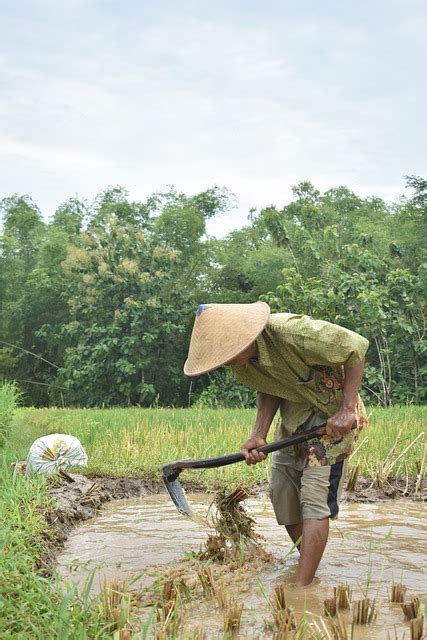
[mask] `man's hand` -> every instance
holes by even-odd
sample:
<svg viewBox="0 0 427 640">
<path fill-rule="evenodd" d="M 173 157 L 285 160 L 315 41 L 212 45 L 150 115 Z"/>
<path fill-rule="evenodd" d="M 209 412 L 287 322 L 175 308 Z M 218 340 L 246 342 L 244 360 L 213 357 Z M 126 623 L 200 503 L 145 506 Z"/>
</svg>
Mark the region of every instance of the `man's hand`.
<svg viewBox="0 0 427 640">
<path fill-rule="evenodd" d="M 342 438 L 350 432 L 356 419 L 356 414 L 354 409 L 342 407 L 334 415 L 329 418 L 326 424 L 326 434 L 335 438 Z"/>
<path fill-rule="evenodd" d="M 261 462 L 267 458 L 266 454 L 256 451 L 257 448 L 262 446 L 266 444 L 266 440 L 260 436 L 252 436 L 245 442 L 242 448 L 242 452 L 245 456 L 246 464 L 251 465 Z"/>
<path fill-rule="evenodd" d="M 254 430 L 252 434 L 242 447 L 242 452 L 248 465 L 259 463 L 266 459 L 266 454 L 257 452 L 256 448 L 260 447 L 266 444 L 266 439 L 270 426 L 279 406 L 281 399 L 277 397 L 265 393 L 259 392 L 257 398 L 257 413 Z M 251 453 L 248 450 L 253 449 Z"/>
</svg>

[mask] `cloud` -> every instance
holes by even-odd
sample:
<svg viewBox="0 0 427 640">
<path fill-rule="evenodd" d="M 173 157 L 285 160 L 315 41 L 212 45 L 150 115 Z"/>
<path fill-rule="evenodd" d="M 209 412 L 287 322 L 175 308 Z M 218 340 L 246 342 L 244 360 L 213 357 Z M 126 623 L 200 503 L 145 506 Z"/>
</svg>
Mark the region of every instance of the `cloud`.
<svg viewBox="0 0 427 640">
<path fill-rule="evenodd" d="M 423 155 L 425 128 L 420 115 L 426 92 L 416 60 L 423 49 L 416 20 L 405 19 L 405 4 L 393 3 L 380 31 L 375 28 L 387 2 L 371 3 L 370 24 L 362 5 L 344 13 L 341 5 L 330 3 L 321 11 L 308 1 L 295 8 L 275 2 L 270 13 L 249 2 L 245 14 L 237 12 L 238 4 L 219 3 L 214 12 L 197 3 L 155 5 L 133 2 L 121 6 L 108 2 L 49 3 L 29 2 L 27 15 L 20 15 L 18 7 L 4 16 L 6 34 L 0 59 L 1 74 L 0 129 L 1 194 L 29 192 L 47 214 L 74 192 L 90 197 L 110 184 L 124 184 L 136 199 L 172 183 L 190 193 L 215 184 L 227 186 L 238 195 L 239 208 L 212 230 L 217 234 L 242 222 L 250 206 L 260 207 L 273 202 L 282 205 L 290 195 L 290 185 L 302 179 L 310 179 L 321 189 L 344 183 L 363 195 L 373 194 L 391 198 L 401 192 L 403 173 L 422 173 L 427 166 Z M 398 53 L 392 46 L 399 41 Z"/>
</svg>

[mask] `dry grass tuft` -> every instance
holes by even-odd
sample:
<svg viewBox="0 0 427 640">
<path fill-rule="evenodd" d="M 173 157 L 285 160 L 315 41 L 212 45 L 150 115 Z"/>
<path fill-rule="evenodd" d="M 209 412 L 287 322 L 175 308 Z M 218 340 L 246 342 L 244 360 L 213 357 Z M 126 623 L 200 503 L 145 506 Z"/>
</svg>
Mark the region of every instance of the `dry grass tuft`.
<svg viewBox="0 0 427 640">
<path fill-rule="evenodd" d="M 403 603 L 405 599 L 407 588 L 404 584 L 398 583 L 394 583 L 393 581 L 391 588 L 391 590 L 390 601 L 394 603 Z"/>
<path fill-rule="evenodd" d="M 336 601 L 336 605 L 337 609 L 349 609 L 350 607 L 352 596 L 352 592 L 350 586 L 347 584 L 341 584 L 337 586 L 339 587 L 334 587 L 334 597 Z"/>
<path fill-rule="evenodd" d="M 411 640 L 422 640 L 423 636 L 424 621 L 424 616 L 420 616 L 410 621 Z"/>
<path fill-rule="evenodd" d="M 396 465 L 420 439 L 424 436 L 424 432 L 419 433 L 397 456 L 396 451 L 398 444 L 402 441 L 401 437 L 403 430 L 403 426 L 399 431 L 394 443 L 384 460 L 377 463 L 377 468 L 373 478 L 373 485 L 378 488 L 383 488 Z"/>
<path fill-rule="evenodd" d="M 421 603 L 419 597 L 413 597 L 409 603 L 401 603 L 402 610 L 406 619 L 409 620 L 415 619 L 419 616 L 421 609 Z"/>
<path fill-rule="evenodd" d="M 418 494 L 422 485 L 423 480 L 424 476 L 424 468 L 427 452 L 427 443 L 423 449 L 423 456 L 421 461 L 416 461 L 417 472 L 416 481 L 414 492 L 414 496 Z"/>
<path fill-rule="evenodd" d="M 372 601 L 368 598 L 360 600 L 353 603 L 353 622 L 356 624 L 370 624 L 375 621 L 378 613 L 378 609 L 375 600 Z"/>
<path fill-rule="evenodd" d="M 239 630 L 241 621 L 242 612 L 244 607 L 243 603 L 237 603 L 234 597 L 230 597 L 227 602 L 225 608 L 223 609 L 224 631 L 227 633 L 235 634 Z"/>
<path fill-rule="evenodd" d="M 205 544 L 205 549 L 200 553 L 200 560 L 208 559 L 221 562 L 225 560 L 226 556 L 226 544 L 224 538 L 218 532 L 208 535 L 208 538 Z"/>
<path fill-rule="evenodd" d="M 112 581 L 104 580 L 101 589 L 101 598 L 103 614 L 104 619 L 109 623 L 111 631 L 120 630 L 120 637 L 126 638 L 127 626 L 126 627 L 129 614 L 129 603 L 128 586 L 126 582 L 114 577 Z"/>
</svg>

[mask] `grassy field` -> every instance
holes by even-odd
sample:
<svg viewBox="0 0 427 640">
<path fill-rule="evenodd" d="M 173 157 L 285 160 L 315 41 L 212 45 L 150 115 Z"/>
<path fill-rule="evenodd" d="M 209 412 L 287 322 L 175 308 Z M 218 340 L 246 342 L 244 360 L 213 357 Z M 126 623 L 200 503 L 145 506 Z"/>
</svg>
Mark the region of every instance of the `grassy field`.
<svg viewBox="0 0 427 640">
<path fill-rule="evenodd" d="M 14 461 L 25 459 L 30 445 L 37 437 L 51 433 L 71 433 L 81 440 L 89 456 L 88 474 L 147 477 L 160 479 L 162 464 L 180 458 L 204 457 L 237 451 L 252 429 L 254 410 L 224 410 L 122 409 L 98 410 L 18 409 L 8 431 L 8 439 L 0 454 L 0 628 L 0 638 L 57 638 L 61 640 L 95 638 L 120 638 L 109 630 L 105 608 L 101 601 L 90 603 L 89 598 L 72 590 L 65 593 L 56 580 L 43 577 L 34 567 L 44 552 L 50 533 L 41 511 L 50 505 L 47 483 L 43 478 L 35 478 L 30 482 L 23 476 L 12 477 L 10 464 Z M 403 407 L 384 410 L 372 410 L 370 425 L 360 439 L 368 438 L 354 457 L 352 463 L 359 462 L 364 475 L 374 475 L 379 461 L 386 459 L 400 433 L 393 461 L 421 432 L 427 416 L 427 408 Z M 187 478 L 207 488 L 234 486 L 238 483 L 250 484 L 268 479 L 269 465 L 265 463 L 250 467 L 240 463 L 221 469 L 199 472 L 187 472 Z M 423 437 L 391 468 L 391 475 L 415 474 L 424 452 Z"/>
<path fill-rule="evenodd" d="M 107 409 L 103 410 L 37 409 L 21 409 L 17 411 L 8 448 L 13 451 L 16 459 L 24 459 L 31 443 L 39 436 L 51 433 L 69 433 L 80 439 L 89 457 L 88 474 L 159 478 L 162 465 L 175 459 L 208 457 L 238 451 L 252 429 L 255 411 L 247 409 L 188 410 L 184 409 Z M 427 407 L 398 407 L 390 409 L 371 409 L 370 425 L 361 433 L 359 443 L 365 440 L 351 462 L 360 465 L 361 474 L 373 477 L 379 462 L 385 459 L 398 439 L 394 459 L 419 435 L 426 423 Z M 227 486 L 242 482 L 248 485 L 268 479 L 269 464 L 250 466 L 239 464 L 213 470 L 186 472 L 186 477 L 207 488 Z M 391 475 L 417 475 L 417 464 L 422 460 L 425 437 L 421 438 L 391 469 Z"/>
</svg>

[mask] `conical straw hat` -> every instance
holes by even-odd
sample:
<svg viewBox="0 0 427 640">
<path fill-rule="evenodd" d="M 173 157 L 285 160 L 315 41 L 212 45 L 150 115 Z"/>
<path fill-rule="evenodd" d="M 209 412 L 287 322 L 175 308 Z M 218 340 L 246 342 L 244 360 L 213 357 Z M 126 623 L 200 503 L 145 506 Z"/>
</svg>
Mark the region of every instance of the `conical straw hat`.
<svg viewBox="0 0 427 640">
<path fill-rule="evenodd" d="M 228 362 L 245 350 L 258 336 L 264 328 L 270 315 L 270 308 L 266 303 L 261 302 L 246 304 L 203 304 L 198 307 L 190 343 L 188 357 L 184 366 L 184 373 L 189 376 L 196 376 L 214 369 Z"/>
</svg>

